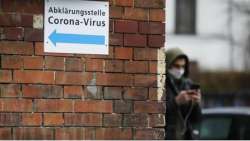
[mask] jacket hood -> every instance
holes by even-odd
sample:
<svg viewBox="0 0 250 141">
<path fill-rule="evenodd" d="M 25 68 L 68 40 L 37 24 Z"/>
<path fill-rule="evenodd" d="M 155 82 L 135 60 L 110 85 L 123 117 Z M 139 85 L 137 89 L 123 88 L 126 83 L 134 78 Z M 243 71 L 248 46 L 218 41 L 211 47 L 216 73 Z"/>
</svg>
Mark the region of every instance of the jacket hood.
<svg viewBox="0 0 250 141">
<path fill-rule="evenodd" d="M 184 72 L 184 77 L 188 77 L 189 73 L 189 58 L 187 56 L 181 49 L 177 48 L 170 48 L 172 49 L 168 49 L 165 53 L 166 57 L 166 72 L 169 69 L 172 64 L 177 58 L 181 57 L 185 58 L 186 62 L 185 73 Z"/>
</svg>

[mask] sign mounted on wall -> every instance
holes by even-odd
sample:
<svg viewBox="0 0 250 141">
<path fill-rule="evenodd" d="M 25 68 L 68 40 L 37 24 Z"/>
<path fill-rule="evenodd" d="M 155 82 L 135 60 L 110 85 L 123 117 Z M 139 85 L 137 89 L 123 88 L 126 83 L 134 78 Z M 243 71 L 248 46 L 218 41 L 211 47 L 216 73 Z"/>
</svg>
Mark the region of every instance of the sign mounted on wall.
<svg viewBox="0 0 250 141">
<path fill-rule="evenodd" d="M 45 0 L 44 26 L 44 51 L 54 53 L 65 53 L 88 54 L 108 54 L 109 36 L 109 3 L 107 2 L 96 1 L 76 0 Z"/>
</svg>

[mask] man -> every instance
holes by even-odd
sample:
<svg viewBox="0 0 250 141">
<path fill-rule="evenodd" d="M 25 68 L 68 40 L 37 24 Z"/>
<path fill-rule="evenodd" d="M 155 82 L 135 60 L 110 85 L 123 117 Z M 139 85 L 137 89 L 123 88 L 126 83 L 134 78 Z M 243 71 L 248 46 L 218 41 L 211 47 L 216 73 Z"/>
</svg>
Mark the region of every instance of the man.
<svg viewBox="0 0 250 141">
<path fill-rule="evenodd" d="M 167 73 L 166 82 L 166 96 L 167 94 L 166 103 L 166 139 L 182 139 L 180 140 L 189 139 L 197 139 L 199 133 L 198 130 L 194 130 L 194 126 L 198 125 L 201 120 L 201 110 L 200 106 L 201 100 L 201 95 L 199 85 L 192 84 L 192 80 L 188 79 L 189 71 L 189 60 L 187 56 L 178 48 L 173 48 L 166 51 L 166 69 Z"/>
</svg>

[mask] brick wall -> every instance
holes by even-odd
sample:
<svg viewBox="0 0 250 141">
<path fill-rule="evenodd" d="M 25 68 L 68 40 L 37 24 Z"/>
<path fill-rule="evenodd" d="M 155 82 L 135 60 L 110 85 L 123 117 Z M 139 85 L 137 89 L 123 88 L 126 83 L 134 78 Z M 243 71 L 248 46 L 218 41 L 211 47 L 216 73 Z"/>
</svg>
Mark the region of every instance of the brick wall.
<svg viewBox="0 0 250 141">
<path fill-rule="evenodd" d="M 98 55 L 54 54 L 43 52 L 43 29 L 37 26 L 37 17 L 43 16 L 43 0 L 0 0 L 0 106 L 0 139 L 164 139 L 164 115 L 165 111 L 164 96 L 162 93 L 162 74 L 159 68 L 160 49 L 164 44 L 165 25 L 164 23 L 164 0 L 110 0 L 110 52 L 108 56 Z"/>
</svg>

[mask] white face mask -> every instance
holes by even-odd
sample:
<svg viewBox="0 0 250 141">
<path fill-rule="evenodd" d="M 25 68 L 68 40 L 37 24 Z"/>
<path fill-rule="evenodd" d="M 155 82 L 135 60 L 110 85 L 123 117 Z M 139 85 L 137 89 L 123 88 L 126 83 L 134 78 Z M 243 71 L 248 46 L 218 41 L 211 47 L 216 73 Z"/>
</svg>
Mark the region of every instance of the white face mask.
<svg viewBox="0 0 250 141">
<path fill-rule="evenodd" d="M 181 69 L 173 68 L 169 70 L 169 73 L 175 77 L 176 79 L 180 79 L 184 74 L 185 73 L 185 69 L 183 68 Z"/>
</svg>

